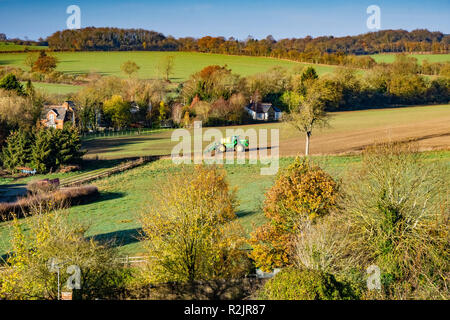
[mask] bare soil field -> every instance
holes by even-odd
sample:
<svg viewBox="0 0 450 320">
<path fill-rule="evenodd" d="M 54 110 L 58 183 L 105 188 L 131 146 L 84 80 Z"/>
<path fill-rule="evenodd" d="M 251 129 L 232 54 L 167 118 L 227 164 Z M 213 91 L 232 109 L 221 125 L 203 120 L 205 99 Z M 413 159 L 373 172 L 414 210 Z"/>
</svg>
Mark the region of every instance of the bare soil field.
<svg viewBox="0 0 450 320">
<path fill-rule="evenodd" d="M 417 143 L 420 151 L 437 150 L 443 150 L 450 149 L 450 115 L 439 119 L 426 119 L 408 124 L 398 125 L 386 124 L 379 127 L 368 127 L 363 129 L 338 132 L 329 132 L 325 130 L 311 137 L 311 152 L 314 154 L 341 154 L 358 153 L 368 146 L 381 141 L 413 141 Z M 297 137 L 280 141 L 280 151 L 282 155 L 294 155 L 302 153 L 305 145 L 304 138 Z"/>
<path fill-rule="evenodd" d="M 382 141 L 416 141 L 420 150 L 445 150 L 450 149 L 450 105 L 438 105 L 434 106 L 422 106 L 355 111 L 335 112 L 330 114 L 329 127 L 319 128 L 314 131 L 311 140 L 311 153 L 317 155 L 329 155 L 358 153 L 367 146 Z M 119 159 L 134 158 L 144 156 L 169 156 L 173 147 L 179 142 L 170 141 L 173 130 L 147 135 L 103 138 L 95 139 L 85 142 L 84 146 L 88 152 L 86 158 L 113 159 Z M 240 126 L 224 127 L 219 128 L 226 137 L 226 129 L 255 129 L 257 133 L 259 129 L 268 129 L 268 135 L 270 139 L 270 129 L 278 129 L 280 142 L 280 156 L 291 156 L 304 153 L 305 135 L 294 130 L 290 125 L 280 122 Z M 203 148 L 207 146 L 208 142 L 204 142 Z M 209 128 L 203 128 L 204 132 Z"/>
</svg>

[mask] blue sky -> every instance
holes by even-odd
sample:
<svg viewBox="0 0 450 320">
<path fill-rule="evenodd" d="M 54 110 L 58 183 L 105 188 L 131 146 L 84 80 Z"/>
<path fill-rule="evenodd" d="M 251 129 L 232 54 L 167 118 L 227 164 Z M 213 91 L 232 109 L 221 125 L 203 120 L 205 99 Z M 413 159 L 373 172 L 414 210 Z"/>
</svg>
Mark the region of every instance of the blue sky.
<svg viewBox="0 0 450 320">
<path fill-rule="evenodd" d="M 104 26 L 130 28 L 142 28 L 157 31 L 177 37 L 191 36 L 198 37 L 207 35 L 233 37 L 244 39 L 249 35 L 258 38 L 263 38 L 270 34 L 277 38 L 329 35 L 342 36 L 369 32 L 366 26 L 367 17 L 366 8 L 370 5 L 378 5 L 381 9 L 381 29 L 403 29 L 410 30 L 421 28 L 450 33 L 450 0 L 416 0 L 382 1 L 374 0 L 348 1 L 312 0 L 308 1 L 274 0 L 167 0 L 163 1 L 143 0 L 96 0 L 67 0 L 0 0 L 0 33 L 4 33 L 10 38 L 16 37 L 34 39 L 47 36 L 58 30 L 66 29 L 66 8 L 73 3 L 81 8 L 81 26 Z"/>
</svg>

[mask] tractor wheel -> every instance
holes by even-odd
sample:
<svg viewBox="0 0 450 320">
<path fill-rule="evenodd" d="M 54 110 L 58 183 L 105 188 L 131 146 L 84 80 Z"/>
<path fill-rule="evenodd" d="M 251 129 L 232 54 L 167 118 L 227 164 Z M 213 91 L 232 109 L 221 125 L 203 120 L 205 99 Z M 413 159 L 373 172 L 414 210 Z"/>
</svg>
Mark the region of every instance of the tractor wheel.
<svg viewBox="0 0 450 320">
<path fill-rule="evenodd" d="M 218 149 L 220 152 L 225 152 L 226 150 L 225 144 L 224 146 L 223 144 L 219 146 Z"/>
<path fill-rule="evenodd" d="M 236 149 L 237 152 L 244 152 L 245 150 L 244 146 L 241 144 L 237 144 L 235 149 Z"/>
</svg>

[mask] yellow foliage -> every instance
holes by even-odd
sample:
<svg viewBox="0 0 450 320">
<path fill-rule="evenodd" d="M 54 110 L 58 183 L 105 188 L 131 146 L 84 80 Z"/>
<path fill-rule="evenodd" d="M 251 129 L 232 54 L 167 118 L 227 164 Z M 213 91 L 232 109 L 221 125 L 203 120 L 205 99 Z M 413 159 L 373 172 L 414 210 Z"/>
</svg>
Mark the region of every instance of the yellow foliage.
<svg viewBox="0 0 450 320">
<path fill-rule="evenodd" d="M 244 271 L 246 264 L 242 262 L 245 255 L 240 250 L 244 242 L 242 227 L 236 221 L 235 209 L 237 205 L 235 190 L 230 190 L 224 172 L 214 167 L 197 166 L 193 170 L 183 169 L 181 173 L 168 177 L 167 182 L 163 185 L 141 217 L 148 252 L 151 257 L 148 267 L 148 280 L 156 282 L 179 281 L 183 282 L 188 281 L 230 277 Z"/>
<path fill-rule="evenodd" d="M 252 235 L 250 242 L 254 248 L 251 256 L 255 261 L 257 266 L 267 271 L 275 267 L 281 267 L 291 264 L 291 258 L 295 252 L 295 237 L 299 223 L 307 219 L 314 221 L 318 218 L 327 214 L 336 203 L 337 197 L 337 184 L 328 174 L 318 167 L 311 164 L 306 160 L 297 158 L 278 178 L 273 186 L 266 194 L 264 210 L 265 215 L 270 221 L 256 230 Z"/>
<path fill-rule="evenodd" d="M 109 275 L 115 271 L 116 262 L 112 251 L 92 240 L 85 240 L 84 235 L 87 228 L 75 222 L 67 220 L 67 212 L 56 211 L 42 212 L 35 211 L 25 222 L 20 222 L 16 217 L 11 223 L 11 240 L 12 250 L 7 260 L 6 268 L 1 271 L 0 290 L 0 299 L 57 299 L 57 276 L 49 268 L 48 263 L 50 259 L 57 259 L 61 268 L 61 283 L 63 287 L 68 276 L 65 271 L 68 266 L 75 265 L 81 268 L 82 288 L 76 292 L 80 298 L 92 298 L 100 295 L 108 289 Z M 27 233 L 22 230 L 25 224 L 28 228 Z"/>
</svg>

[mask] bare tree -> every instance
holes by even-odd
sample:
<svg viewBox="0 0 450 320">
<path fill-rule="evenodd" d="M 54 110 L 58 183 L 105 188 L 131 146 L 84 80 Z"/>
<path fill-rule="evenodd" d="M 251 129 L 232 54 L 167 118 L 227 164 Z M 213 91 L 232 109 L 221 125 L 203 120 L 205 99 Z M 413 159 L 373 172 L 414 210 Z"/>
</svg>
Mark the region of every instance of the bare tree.
<svg viewBox="0 0 450 320">
<path fill-rule="evenodd" d="M 121 70 L 131 78 L 132 75 L 136 73 L 137 73 L 140 68 L 134 61 L 129 61 L 131 60 L 124 62 L 121 66 Z"/>
<path fill-rule="evenodd" d="M 170 76 L 173 72 L 174 64 L 174 56 L 172 55 L 167 55 L 161 60 L 158 66 L 159 71 L 163 76 L 166 81 L 169 81 Z"/>
<path fill-rule="evenodd" d="M 325 103 L 319 90 L 314 90 L 308 94 L 304 99 L 303 97 L 300 104 L 291 108 L 290 114 L 286 116 L 286 121 L 299 131 L 306 134 L 305 156 L 309 155 L 310 141 L 313 129 L 320 126 L 325 126 L 328 122 L 328 116 L 325 110 Z"/>
<path fill-rule="evenodd" d="M 30 71 L 32 70 L 34 65 L 38 58 L 37 54 L 33 52 L 29 52 L 26 57 L 24 61 L 24 63 L 28 68 L 29 66 Z"/>
</svg>

